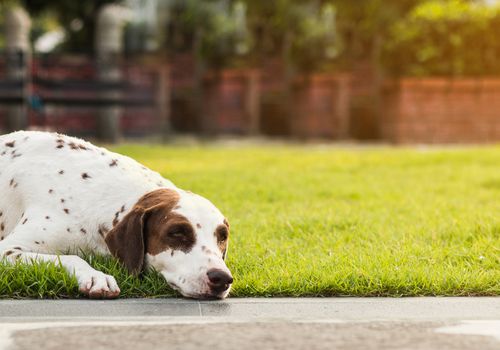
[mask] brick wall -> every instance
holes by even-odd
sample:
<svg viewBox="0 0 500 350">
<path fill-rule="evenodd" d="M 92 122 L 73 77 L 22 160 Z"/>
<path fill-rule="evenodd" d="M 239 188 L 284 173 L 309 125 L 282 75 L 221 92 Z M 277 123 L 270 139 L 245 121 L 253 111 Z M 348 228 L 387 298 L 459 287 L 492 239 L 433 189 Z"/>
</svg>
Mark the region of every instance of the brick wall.
<svg viewBox="0 0 500 350">
<path fill-rule="evenodd" d="M 248 134 L 254 133 L 258 127 L 258 117 L 259 89 L 259 75 L 258 71 L 249 69 L 235 70 L 228 69 L 218 72 L 207 73 L 204 79 L 203 99 L 202 126 L 203 131 L 210 134 L 225 133 Z"/>
<path fill-rule="evenodd" d="M 380 78 L 371 60 L 353 62 L 350 72 L 351 78 L 351 82 L 350 123 L 350 135 L 353 139 L 360 140 L 375 140 L 380 138 L 379 122 L 380 112 Z"/>
<path fill-rule="evenodd" d="M 500 79 L 464 79 L 428 78 L 424 79 L 409 78 L 394 82 L 390 82 L 385 85 L 380 124 L 380 131 L 382 139 L 400 143 L 472 143 L 495 142 L 500 141 Z"/>
<path fill-rule="evenodd" d="M 267 58 L 260 64 L 260 80 L 259 84 L 260 92 L 260 131 L 263 135 L 278 136 L 290 136 L 290 119 L 289 117 L 291 108 L 290 103 L 290 92 L 287 85 L 287 71 L 283 59 Z"/>
<path fill-rule="evenodd" d="M 350 104 L 350 79 L 348 75 L 336 74 L 315 74 L 310 76 L 296 79 L 293 85 L 292 101 L 290 101 L 293 107 L 289 117 L 291 122 L 290 127 L 291 135 L 306 138 L 320 138 L 343 139 L 348 138 L 349 134 L 350 112 L 349 108 Z"/>
</svg>

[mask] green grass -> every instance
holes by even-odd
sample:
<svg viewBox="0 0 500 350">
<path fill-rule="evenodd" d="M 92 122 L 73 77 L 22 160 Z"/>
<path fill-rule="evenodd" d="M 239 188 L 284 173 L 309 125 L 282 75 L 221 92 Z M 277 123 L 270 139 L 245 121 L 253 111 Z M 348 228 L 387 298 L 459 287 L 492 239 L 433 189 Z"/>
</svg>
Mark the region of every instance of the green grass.
<svg viewBox="0 0 500 350">
<path fill-rule="evenodd" d="M 200 147 L 125 145 L 114 149 L 133 157 L 161 173 L 182 188 L 189 189 L 212 200 L 229 219 L 232 228 L 228 264 L 236 278 L 232 296 L 335 296 L 500 295 L 500 147 L 422 150 L 397 148 L 347 149 L 305 146 L 257 146 L 233 148 L 218 146 Z M 37 266 L 0 266 L 0 297 L 73 297 L 78 295 L 76 281 L 53 266 L 45 264 Z M 141 280 L 127 275 L 115 260 L 92 258 L 92 265 L 115 275 L 122 289 L 122 296 L 162 296 L 173 295 L 157 274 L 149 273 Z"/>
</svg>

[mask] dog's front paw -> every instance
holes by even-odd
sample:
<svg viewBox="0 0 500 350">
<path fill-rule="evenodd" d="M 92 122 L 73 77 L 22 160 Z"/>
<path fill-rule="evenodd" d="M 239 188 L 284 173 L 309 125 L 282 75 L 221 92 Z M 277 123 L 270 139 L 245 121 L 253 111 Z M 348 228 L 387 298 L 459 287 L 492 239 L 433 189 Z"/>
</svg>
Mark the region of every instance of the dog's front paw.
<svg viewBox="0 0 500 350">
<path fill-rule="evenodd" d="M 92 298 L 116 298 L 120 294 L 120 290 L 116 281 L 114 277 L 103 273 L 99 271 L 93 271 L 93 272 L 79 276 L 78 280 L 80 292 Z"/>
</svg>

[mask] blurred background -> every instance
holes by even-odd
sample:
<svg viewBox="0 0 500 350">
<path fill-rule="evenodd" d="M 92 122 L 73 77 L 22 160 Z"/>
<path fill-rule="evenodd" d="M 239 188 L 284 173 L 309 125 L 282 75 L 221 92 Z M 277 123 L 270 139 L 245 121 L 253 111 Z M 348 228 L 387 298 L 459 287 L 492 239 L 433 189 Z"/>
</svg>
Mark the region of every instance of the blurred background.
<svg viewBox="0 0 500 350">
<path fill-rule="evenodd" d="M 494 0 L 270 0 L 94 0 L 78 1 L 56 0 L 0 0 L 0 131 L 5 132 L 20 129 L 52 130 L 114 142 L 126 137 L 169 137 L 183 134 L 218 137 L 223 135 L 287 138 L 303 140 L 350 140 L 404 143 L 479 143 L 500 141 L 500 16 L 500 3 Z"/>
</svg>

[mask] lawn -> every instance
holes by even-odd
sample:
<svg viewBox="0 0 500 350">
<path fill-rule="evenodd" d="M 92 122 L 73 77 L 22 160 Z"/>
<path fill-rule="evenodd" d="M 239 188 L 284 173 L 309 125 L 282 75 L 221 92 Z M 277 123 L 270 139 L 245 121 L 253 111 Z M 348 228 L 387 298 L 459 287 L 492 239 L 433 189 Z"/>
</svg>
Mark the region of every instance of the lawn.
<svg viewBox="0 0 500 350">
<path fill-rule="evenodd" d="M 446 149 L 386 148 L 348 148 L 309 146 L 243 146 L 235 147 L 210 145 L 206 147 L 172 146 L 122 145 L 114 150 L 133 157 L 161 173 L 182 188 L 191 190 L 212 200 L 229 219 L 232 228 L 228 264 L 235 278 L 232 296 L 408 296 L 431 295 L 500 295 L 500 146 Z M 0 296 L 66 297 L 78 295 L 76 282 L 59 269 L 49 265 L 11 267 L 4 265 L 0 267 Z M 160 296 L 173 295 L 157 274 L 149 273 L 140 280 L 127 275 L 115 260 L 90 257 L 92 264 L 115 275 L 122 289 L 122 296 Z"/>
</svg>

